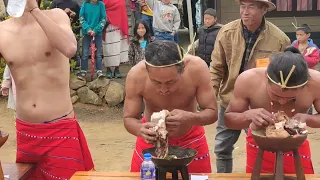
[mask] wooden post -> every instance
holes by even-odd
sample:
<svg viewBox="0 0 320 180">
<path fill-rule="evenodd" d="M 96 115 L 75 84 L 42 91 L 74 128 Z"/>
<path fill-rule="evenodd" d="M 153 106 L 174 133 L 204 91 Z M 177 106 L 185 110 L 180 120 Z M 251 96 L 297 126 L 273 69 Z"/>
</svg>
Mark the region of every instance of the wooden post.
<svg viewBox="0 0 320 180">
<path fill-rule="evenodd" d="M 296 172 L 297 178 L 297 180 L 306 180 L 306 178 L 304 172 L 304 171 L 300 157 L 300 155 L 298 149 L 294 149 L 296 150 L 293 150 L 294 160 Z"/>
<path fill-rule="evenodd" d="M 251 180 L 259 180 L 260 178 L 261 169 L 262 165 L 264 150 L 263 150 L 260 148 L 259 147 L 258 153 L 256 159 L 255 166 L 252 173 L 251 178 Z"/>
<path fill-rule="evenodd" d="M 284 180 L 284 175 L 283 160 L 283 153 L 281 151 L 277 151 L 276 153 L 276 157 L 275 172 L 275 180 Z"/>
<path fill-rule="evenodd" d="M 0 162 L 0 180 L 4 180 L 4 175 L 1 163 L 1 160 Z"/>
<path fill-rule="evenodd" d="M 189 30 L 189 33 L 190 43 L 192 43 L 194 31 L 193 33 L 193 20 L 192 15 L 191 4 L 191 0 L 187 0 L 187 6 L 188 16 L 189 28 L 188 26 Z"/>
</svg>

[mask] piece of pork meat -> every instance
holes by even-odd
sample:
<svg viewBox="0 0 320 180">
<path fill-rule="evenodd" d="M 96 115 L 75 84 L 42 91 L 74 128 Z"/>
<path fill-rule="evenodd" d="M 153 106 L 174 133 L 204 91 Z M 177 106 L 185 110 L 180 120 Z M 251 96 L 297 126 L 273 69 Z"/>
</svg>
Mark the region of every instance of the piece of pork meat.
<svg viewBox="0 0 320 180">
<path fill-rule="evenodd" d="M 291 134 L 289 135 L 303 134 L 301 133 L 305 130 L 306 126 L 306 123 L 302 123 L 299 121 L 295 119 L 291 119 L 289 120 L 285 123 L 284 128 Z"/>
<path fill-rule="evenodd" d="M 170 113 L 166 110 L 161 110 L 163 111 L 153 113 L 151 117 L 151 122 L 155 123 L 156 125 L 153 129 L 156 133 L 157 134 L 157 138 L 155 146 L 156 147 L 155 154 L 157 158 L 165 158 L 168 154 L 168 136 L 167 138 L 168 131 L 166 130 L 166 126 L 165 121 L 166 117 L 168 117 Z"/>
<path fill-rule="evenodd" d="M 304 123 L 302 123 L 295 119 L 290 119 L 283 111 L 279 111 L 279 112 L 274 114 L 275 116 L 275 124 L 273 125 L 268 126 L 266 129 L 266 135 L 267 137 L 280 138 L 286 138 L 290 136 L 291 135 L 301 134 L 302 132 L 306 126 L 306 124 Z"/>
<path fill-rule="evenodd" d="M 279 112 L 274 114 L 275 116 L 275 124 L 273 125 L 269 125 L 266 129 L 266 135 L 267 137 L 276 138 L 286 138 L 290 136 L 290 135 L 284 128 L 284 126 L 286 122 L 289 118 L 283 111 L 279 111 Z"/>
</svg>

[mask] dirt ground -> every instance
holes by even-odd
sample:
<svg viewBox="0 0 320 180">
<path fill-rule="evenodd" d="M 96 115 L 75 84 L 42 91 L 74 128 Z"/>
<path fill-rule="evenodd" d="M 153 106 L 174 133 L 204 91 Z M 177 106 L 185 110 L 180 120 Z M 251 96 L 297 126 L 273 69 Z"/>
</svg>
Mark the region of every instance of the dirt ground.
<svg viewBox="0 0 320 180">
<path fill-rule="evenodd" d="M 75 111 L 80 122 L 80 124 L 86 136 L 94 161 L 97 171 L 120 172 L 129 171 L 131 159 L 135 141 L 135 137 L 134 137 L 126 131 L 123 125 L 121 116 L 122 114 L 122 110 L 117 108 L 99 107 L 79 104 L 75 104 Z M 15 162 L 16 144 L 15 130 L 13 118 L 13 113 L 6 108 L 6 98 L 0 98 L 0 129 L 9 132 L 10 135 L 8 140 L 0 150 L 0 160 L 3 162 Z M 246 159 L 245 150 L 245 135 L 244 131 L 236 144 L 236 148 L 234 151 L 234 172 L 245 172 L 245 163 Z M 311 142 L 313 166 L 318 174 L 320 171 L 320 154 L 315 152 L 320 148 L 320 130 L 311 129 L 312 134 L 308 137 Z M 210 149 L 213 171 L 215 171 L 215 156 L 213 152 L 215 131 L 215 124 L 206 127 L 206 134 Z"/>
</svg>

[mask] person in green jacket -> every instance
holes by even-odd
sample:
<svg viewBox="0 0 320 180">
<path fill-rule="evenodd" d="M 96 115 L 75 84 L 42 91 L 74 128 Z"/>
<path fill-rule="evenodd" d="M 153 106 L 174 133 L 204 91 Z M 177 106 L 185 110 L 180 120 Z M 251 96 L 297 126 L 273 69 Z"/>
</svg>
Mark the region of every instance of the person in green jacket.
<svg viewBox="0 0 320 180">
<path fill-rule="evenodd" d="M 88 0 L 83 3 L 80 12 L 80 21 L 82 28 L 82 32 L 84 36 L 82 42 L 82 46 L 83 48 L 82 53 L 81 68 L 81 72 L 77 77 L 84 80 L 87 74 L 89 52 L 91 41 L 94 36 L 95 47 L 96 45 L 97 50 L 95 54 L 96 59 L 95 63 L 97 72 L 97 76 L 98 78 L 103 76 L 102 69 L 102 32 L 105 25 L 107 21 L 106 18 L 106 12 L 104 4 L 102 1 L 94 0 Z"/>
</svg>

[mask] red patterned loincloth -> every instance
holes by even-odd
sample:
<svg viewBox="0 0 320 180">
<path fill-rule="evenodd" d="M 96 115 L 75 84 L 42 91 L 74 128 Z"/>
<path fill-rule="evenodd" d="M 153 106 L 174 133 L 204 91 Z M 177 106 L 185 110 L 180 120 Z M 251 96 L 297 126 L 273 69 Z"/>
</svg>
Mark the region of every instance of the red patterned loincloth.
<svg viewBox="0 0 320 180">
<path fill-rule="evenodd" d="M 42 179 L 49 180 L 61 179 L 60 180 L 70 179 L 73 174 L 77 171 L 84 171 L 93 170 L 94 166 L 92 158 L 84 135 L 75 117 L 73 118 L 65 118 L 53 123 L 41 124 L 32 124 L 16 119 L 17 149 L 17 157 L 16 162 L 32 163 L 36 163 L 36 168 L 29 176 L 28 180 Z"/>
<path fill-rule="evenodd" d="M 247 144 L 247 158 L 246 173 L 252 173 L 258 151 L 258 147 L 253 138 L 251 135 L 251 131 L 252 130 L 248 129 Z M 298 150 L 300 154 L 301 158 L 302 165 L 305 173 L 308 174 L 314 174 L 314 171 L 311 159 L 311 154 L 308 140 L 306 140 L 299 148 Z M 261 173 L 271 173 L 275 172 L 274 170 L 276 157 L 275 153 L 270 152 L 268 151 L 264 151 L 262 166 Z M 291 152 L 289 153 L 284 153 L 283 159 L 284 167 L 284 173 L 287 174 L 295 174 L 296 172 L 294 162 L 293 153 Z"/>
<path fill-rule="evenodd" d="M 204 127 L 200 126 L 193 126 L 187 134 L 182 137 L 178 138 L 173 138 L 169 139 L 169 145 L 175 146 L 179 146 L 185 148 L 193 148 L 197 150 L 198 151 L 198 155 L 197 156 L 188 167 L 189 174 L 190 173 L 210 173 L 212 172 L 211 167 L 209 151 L 208 145 L 206 140 Z M 136 141 L 136 146 L 134 151 L 133 154 L 131 165 L 131 172 L 138 172 L 140 171 L 140 167 L 143 160 L 143 156 L 142 151 L 148 148 L 155 146 L 151 144 L 147 144 L 141 137 L 138 137 Z M 146 123 L 145 118 L 143 118 L 141 123 Z"/>
</svg>

